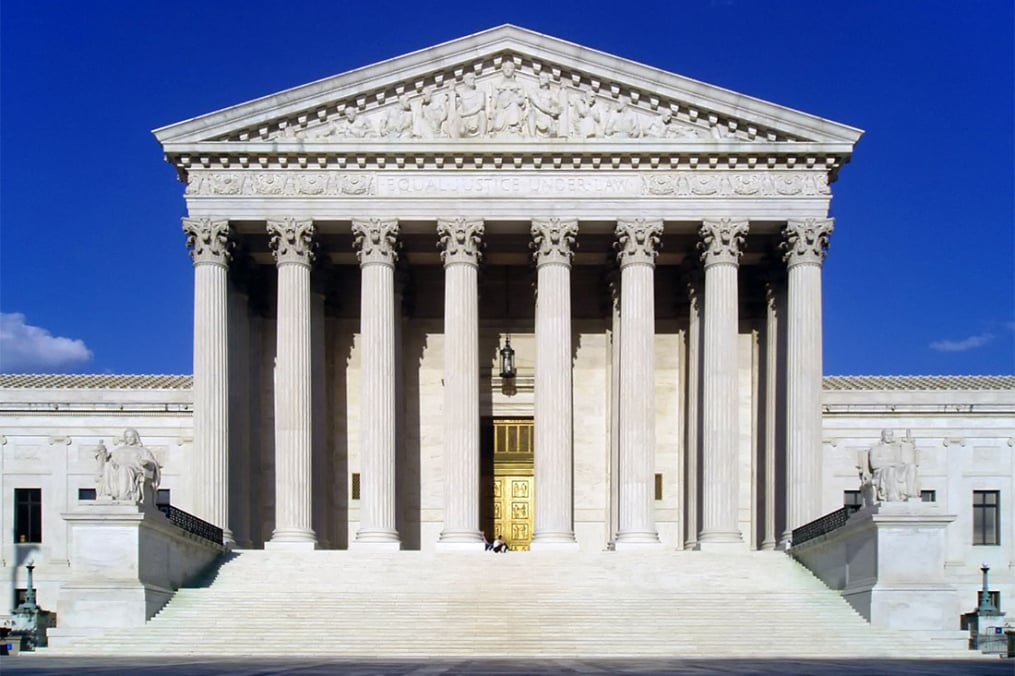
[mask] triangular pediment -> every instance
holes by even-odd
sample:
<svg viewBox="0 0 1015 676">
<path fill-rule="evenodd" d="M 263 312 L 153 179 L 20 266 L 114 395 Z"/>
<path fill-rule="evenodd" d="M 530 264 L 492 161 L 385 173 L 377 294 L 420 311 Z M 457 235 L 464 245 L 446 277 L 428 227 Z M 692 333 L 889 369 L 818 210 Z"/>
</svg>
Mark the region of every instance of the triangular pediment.
<svg viewBox="0 0 1015 676">
<path fill-rule="evenodd" d="M 169 153 L 213 145 L 217 152 L 228 152 L 231 143 L 249 150 L 250 145 L 301 146 L 427 143 L 485 144 L 572 143 L 617 144 L 644 143 L 736 146 L 740 144 L 803 143 L 827 146 L 837 154 L 847 154 L 863 132 L 857 129 L 510 25 L 505 25 L 158 129 L 154 133 Z"/>
</svg>

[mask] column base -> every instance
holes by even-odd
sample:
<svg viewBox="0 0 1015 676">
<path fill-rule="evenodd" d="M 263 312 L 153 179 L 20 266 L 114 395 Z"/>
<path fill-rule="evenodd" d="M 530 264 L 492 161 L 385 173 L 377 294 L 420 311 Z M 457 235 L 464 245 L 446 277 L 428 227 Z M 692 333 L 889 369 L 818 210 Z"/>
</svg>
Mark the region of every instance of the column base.
<svg viewBox="0 0 1015 676">
<path fill-rule="evenodd" d="M 287 528 L 282 529 L 276 529 L 273 533 L 271 539 L 265 543 L 265 549 L 284 550 L 294 550 L 309 551 L 317 548 L 317 540 L 313 529 Z"/>
<path fill-rule="evenodd" d="M 317 543 L 312 541 L 281 541 L 272 540 L 264 542 L 264 549 L 267 551 L 314 551 L 317 547 Z"/>
<path fill-rule="evenodd" d="M 476 544 L 483 545 L 484 540 L 483 535 L 479 530 L 450 530 L 446 529 L 441 532 L 438 543 L 457 544 Z"/>
<path fill-rule="evenodd" d="M 645 531 L 643 532 L 626 532 L 618 534 L 614 544 L 614 551 L 627 550 L 663 549 L 663 546 L 658 537 L 657 532 L 651 531 Z"/>
<path fill-rule="evenodd" d="M 349 543 L 349 551 L 394 551 L 396 552 L 401 550 L 401 544 L 399 540 L 391 541 L 374 541 L 356 540 Z"/>
<path fill-rule="evenodd" d="M 749 551 L 747 543 L 740 541 L 699 541 L 697 550 L 705 552 L 732 553 L 745 553 Z"/>
<path fill-rule="evenodd" d="M 350 549 L 355 547 L 366 546 L 376 549 L 400 549 L 401 544 L 397 531 L 386 529 L 360 529 L 357 533 L 354 541 L 350 543 Z M 372 547 L 375 545 L 379 545 L 379 547 Z"/>
</svg>

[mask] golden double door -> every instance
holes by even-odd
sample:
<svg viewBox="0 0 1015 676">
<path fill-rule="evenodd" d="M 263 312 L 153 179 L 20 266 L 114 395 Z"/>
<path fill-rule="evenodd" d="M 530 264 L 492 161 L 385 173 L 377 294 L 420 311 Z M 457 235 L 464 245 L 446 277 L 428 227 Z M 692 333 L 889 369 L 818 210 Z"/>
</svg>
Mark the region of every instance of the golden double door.
<svg viewBox="0 0 1015 676">
<path fill-rule="evenodd" d="M 512 551 L 529 551 L 533 530 L 534 473 L 533 464 L 533 421 L 529 419 L 488 419 L 483 426 L 482 501 L 481 518 L 482 526 L 489 540 L 501 534 Z"/>
</svg>

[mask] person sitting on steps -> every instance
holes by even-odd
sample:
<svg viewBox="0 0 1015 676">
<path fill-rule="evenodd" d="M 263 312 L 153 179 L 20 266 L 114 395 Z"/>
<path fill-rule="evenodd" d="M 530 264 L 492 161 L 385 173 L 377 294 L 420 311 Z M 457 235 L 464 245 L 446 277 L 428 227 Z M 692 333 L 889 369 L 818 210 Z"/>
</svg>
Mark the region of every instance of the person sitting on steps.
<svg viewBox="0 0 1015 676">
<path fill-rule="evenodd" d="M 497 535 L 491 546 L 492 551 L 496 553 L 503 553 L 508 551 L 508 545 L 503 539 L 502 535 Z"/>
</svg>

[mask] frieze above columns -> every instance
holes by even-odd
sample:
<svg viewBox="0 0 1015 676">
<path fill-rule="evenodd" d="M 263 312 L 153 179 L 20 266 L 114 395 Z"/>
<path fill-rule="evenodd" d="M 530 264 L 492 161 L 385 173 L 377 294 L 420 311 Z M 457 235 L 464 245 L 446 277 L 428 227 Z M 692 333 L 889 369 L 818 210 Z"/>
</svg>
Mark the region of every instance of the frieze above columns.
<svg viewBox="0 0 1015 676">
<path fill-rule="evenodd" d="M 278 265 L 291 263 L 310 266 L 315 258 L 315 244 L 313 240 L 315 229 L 312 219 L 284 218 L 282 219 L 268 219 L 267 224 L 267 229 L 270 236 L 270 247 Z"/>
<path fill-rule="evenodd" d="M 573 254 L 578 228 L 577 220 L 553 217 L 542 219 L 533 219 L 530 230 L 533 240 L 531 245 L 534 251 L 534 258 L 537 265 L 550 264 L 559 264 L 570 265 Z"/>
<path fill-rule="evenodd" d="M 713 220 L 705 219 L 699 231 L 701 239 L 699 243 L 701 261 L 706 268 L 716 264 L 727 264 L 738 265 L 743 249 L 749 226 L 747 220 L 723 219 L 717 219 Z"/>
<path fill-rule="evenodd" d="M 821 265 L 826 255 L 829 244 L 829 237 L 833 230 L 834 219 L 813 219 L 789 220 L 783 230 L 784 239 L 781 245 L 783 252 L 783 257 L 788 267 L 800 264 Z"/>
<path fill-rule="evenodd" d="M 615 230 L 616 239 L 615 246 L 617 253 L 618 264 L 623 267 L 629 264 L 644 264 L 653 265 L 658 252 L 663 231 L 663 219 L 651 219 L 637 218 L 619 220 Z"/>
<path fill-rule="evenodd" d="M 611 171 L 591 162 L 588 172 L 556 168 L 550 173 L 505 162 L 463 175 L 452 170 L 409 170 L 359 171 L 296 169 L 259 170 L 255 169 L 215 170 L 192 169 L 188 175 L 187 197 L 249 197 L 313 199 L 379 197 L 434 197 L 475 198 L 530 196 L 537 197 L 584 196 L 738 198 L 809 198 L 829 196 L 828 177 L 824 171 L 698 169 L 658 172 Z M 556 164 L 557 160 L 548 157 L 548 162 Z"/>
<path fill-rule="evenodd" d="M 398 259 L 397 249 L 399 230 L 398 220 L 392 219 L 368 218 L 370 219 L 353 219 L 352 228 L 357 257 L 361 265 L 376 264 L 382 264 L 394 266 Z"/>
<path fill-rule="evenodd" d="M 458 263 L 478 265 L 482 257 L 481 247 L 485 229 L 482 219 L 461 217 L 438 219 L 437 231 L 440 239 L 439 244 L 441 258 L 445 266 Z"/>
<path fill-rule="evenodd" d="M 231 239 L 231 231 L 228 219 L 197 218 L 199 219 L 183 218 L 183 230 L 186 234 L 186 244 L 189 250 L 194 265 L 203 264 L 209 264 L 228 265 L 232 257 L 233 243 Z"/>
</svg>

